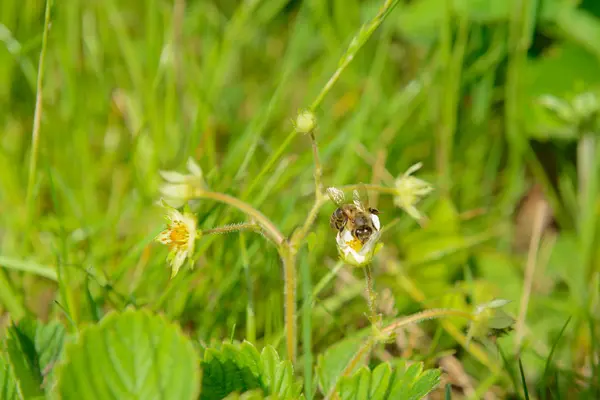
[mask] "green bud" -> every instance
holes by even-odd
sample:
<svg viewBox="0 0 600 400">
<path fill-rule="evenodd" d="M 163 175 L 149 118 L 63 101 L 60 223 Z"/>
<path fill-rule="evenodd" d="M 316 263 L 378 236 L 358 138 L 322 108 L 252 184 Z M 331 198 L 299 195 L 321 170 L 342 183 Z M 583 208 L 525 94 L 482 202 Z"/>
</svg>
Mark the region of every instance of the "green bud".
<svg viewBox="0 0 600 400">
<path fill-rule="evenodd" d="M 295 121 L 294 126 L 295 130 L 299 133 L 306 134 L 313 132 L 316 127 L 316 119 L 315 114 L 308 110 L 303 110 L 305 111 L 300 112 Z"/>
</svg>

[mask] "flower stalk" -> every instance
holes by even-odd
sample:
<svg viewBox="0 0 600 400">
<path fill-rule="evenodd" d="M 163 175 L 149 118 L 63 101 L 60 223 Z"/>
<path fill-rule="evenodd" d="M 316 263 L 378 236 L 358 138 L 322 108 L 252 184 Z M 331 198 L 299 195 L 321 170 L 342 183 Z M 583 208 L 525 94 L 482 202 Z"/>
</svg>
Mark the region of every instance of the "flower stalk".
<svg viewBox="0 0 600 400">
<path fill-rule="evenodd" d="M 363 344 L 353 356 L 346 365 L 331 387 L 324 400 L 331 399 L 336 393 L 336 389 L 341 378 L 349 376 L 358 364 L 383 337 L 391 335 L 396 330 L 412 324 L 419 323 L 427 320 L 451 317 L 458 317 L 467 319 L 471 321 L 475 320 L 475 315 L 464 311 L 453 309 L 430 309 L 401 318 L 383 328 L 379 337 L 375 336 L 369 336 Z"/>
<path fill-rule="evenodd" d="M 265 232 L 265 236 L 275 243 L 279 248 L 285 241 L 285 237 L 273 223 L 262 213 L 247 203 L 229 195 L 222 193 L 209 191 L 201 189 L 197 189 L 192 194 L 191 199 L 211 199 L 228 205 L 235 208 L 255 220 Z"/>
</svg>

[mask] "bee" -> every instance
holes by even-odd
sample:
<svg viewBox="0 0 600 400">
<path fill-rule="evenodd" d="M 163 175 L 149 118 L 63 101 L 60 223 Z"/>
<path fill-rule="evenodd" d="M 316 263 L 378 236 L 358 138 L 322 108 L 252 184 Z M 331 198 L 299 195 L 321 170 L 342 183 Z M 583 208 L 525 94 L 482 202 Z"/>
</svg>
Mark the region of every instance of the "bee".
<svg viewBox="0 0 600 400">
<path fill-rule="evenodd" d="M 330 198 L 338 207 L 330 216 L 330 226 L 339 232 L 341 232 L 345 229 L 349 230 L 354 238 L 364 245 L 369 239 L 374 232 L 378 231 L 380 226 L 378 217 L 379 211 L 375 208 L 369 207 L 364 205 L 357 190 L 353 190 L 353 203 L 345 203 L 345 197 L 343 191 L 333 187 L 327 188 L 327 193 Z"/>
</svg>

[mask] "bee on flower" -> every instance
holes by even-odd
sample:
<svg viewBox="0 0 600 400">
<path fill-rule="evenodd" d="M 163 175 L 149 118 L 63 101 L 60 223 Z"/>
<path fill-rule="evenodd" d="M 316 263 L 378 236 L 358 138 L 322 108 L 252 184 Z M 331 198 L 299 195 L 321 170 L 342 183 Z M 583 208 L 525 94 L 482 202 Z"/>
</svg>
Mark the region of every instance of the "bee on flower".
<svg viewBox="0 0 600 400">
<path fill-rule="evenodd" d="M 166 229 L 157 236 L 155 240 L 169 247 L 169 253 L 167 258 L 172 270 L 171 277 L 175 276 L 185 261 L 193 256 L 195 241 L 201 236 L 201 232 L 196 230 L 196 220 L 193 214 L 187 213 L 182 213 L 176 209 L 169 206 L 161 200 L 161 205 L 166 209 L 167 213 L 166 217 L 167 221 Z"/>
<path fill-rule="evenodd" d="M 164 181 L 159 190 L 161 194 L 165 199 L 166 203 L 173 207 L 182 207 L 188 200 L 192 198 L 196 189 L 200 189 L 206 186 L 200 166 L 190 157 L 186 164 L 189 174 L 184 174 L 174 171 L 167 171 L 161 170 L 159 172 Z"/>
<path fill-rule="evenodd" d="M 381 235 L 381 224 L 378 216 L 379 212 L 377 209 L 364 206 L 360 198 L 358 191 L 354 191 L 353 196 L 353 204 L 345 203 L 345 197 L 343 191 L 333 187 L 327 188 L 327 193 L 330 198 L 338 207 L 332 214 L 330 218 L 330 226 L 337 231 L 336 240 L 338 251 L 342 260 L 351 265 L 361 267 L 368 265 L 375 254 L 380 248 L 379 240 Z"/>
<path fill-rule="evenodd" d="M 431 192 L 433 191 L 433 186 L 429 183 L 411 175 L 422 167 L 422 163 L 417 163 L 410 167 L 406 172 L 396 179 L 395 184 L 396 193 L 394 197 L 394 204 L 401 208 L 417 221 L 421 220 L 423 216 L 416 207 L 420 200 Z"/>
</svg>

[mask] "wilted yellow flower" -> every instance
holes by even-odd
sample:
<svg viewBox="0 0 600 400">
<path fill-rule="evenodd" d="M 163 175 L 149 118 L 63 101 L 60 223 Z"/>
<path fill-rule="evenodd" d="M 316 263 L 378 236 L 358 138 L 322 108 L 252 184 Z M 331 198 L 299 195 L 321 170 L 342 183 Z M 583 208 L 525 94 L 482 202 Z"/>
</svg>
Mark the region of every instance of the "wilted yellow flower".
<svg viewBox="0 0 600 400">
<path fill-rule="evenodd" d="M 416 206 L 421 199 L 432 191 L 433 191 L 433 186 L 425 181 L 411 175 L 422 167 L 422 163 L 417 163 L 409 168 L 405 173 L 396 179 L 395 184 L 396 193 L 394 197 L 394 204 L 399 207 L 405 210 L 409 215 L 417 220 L 421 220 L 422 216 Z"/>
<path fill-rule="evenodd" d="M 195 241 L 199 238 L 199 232 L 196 231 L 196 221 L 193 214 L 186 213 L 182 213 L 177 210 L 162 203 L 163 207 L 167 210 L 166 220 L 167 218 L 167 227 L 156 238 L 157 241 L 168 246 L 170 250 L 167 259 L 171 266 L 172 270 L 171 277 L 175 276 L 184 262 L 188 257 L 192 257 L 194 250 Z"/>
<path fill-rule="evenodd" d="M 345 229 L 338 233 L 336 237 L 336 241 L 339 254 L 342 260 L 348 264 L 359 267 L 365 266 L 371 262 L 374 256 L 381 247 L 381 244 L 378 243 L 381 235 L 380 228 L 380 221 L 377 215 L 371 214 L 373 224 L 377 230 L 370 236 L 366 243 L 362 244 L 361 241 L 354 237 L 349 229 Z"/>
<path fill-rule="evenodd" d="M 202 171 L 199 165 L 190 157 L 186 164 L 189 174 L 184 174 L 174 171 L 159 171 L 164 181 L 159 190 L 164 197 L 166 203 L 173 207 L 180 207 L 186 203 L 189 199 L 193 197 L 194 190 L 205 186 L 205 184 Z"/>
</svg>

